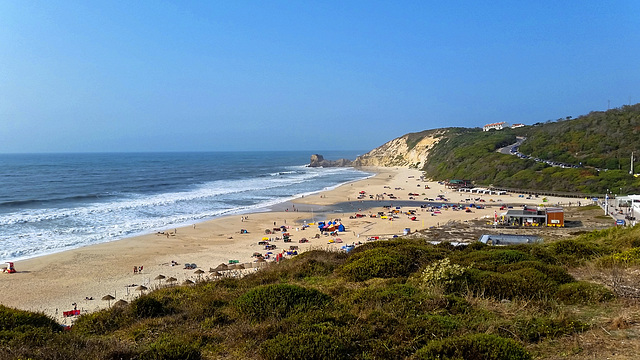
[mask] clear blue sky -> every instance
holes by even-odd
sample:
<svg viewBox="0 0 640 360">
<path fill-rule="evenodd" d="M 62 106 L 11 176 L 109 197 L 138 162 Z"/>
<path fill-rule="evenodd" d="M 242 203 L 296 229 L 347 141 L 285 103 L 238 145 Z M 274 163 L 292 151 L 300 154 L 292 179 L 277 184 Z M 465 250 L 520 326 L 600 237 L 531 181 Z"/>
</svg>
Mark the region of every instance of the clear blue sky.
<svg viewBox="0 0 640 360">
<path fill-rule="evenodd" d="M 269 150 L 369 150 L 405 133 L 450 126 L 476 127 L 495 121 L 534 123 L 601 110 L 640 101 L 640 1 L 292 1 L 46 1 L 4 0 L 0 2 L 0 153 L 27 152 Z"/>
</svg>

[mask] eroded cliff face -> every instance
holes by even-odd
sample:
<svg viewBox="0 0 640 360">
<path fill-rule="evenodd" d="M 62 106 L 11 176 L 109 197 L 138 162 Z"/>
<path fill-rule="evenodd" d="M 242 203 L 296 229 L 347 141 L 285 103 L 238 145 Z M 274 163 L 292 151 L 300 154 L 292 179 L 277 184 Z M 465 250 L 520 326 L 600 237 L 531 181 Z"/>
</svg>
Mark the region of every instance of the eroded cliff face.
<svg viewBox="0 0 640 360">
<path fill-rule="evenodd" d="M 402 167 L 414 167 L 421 168 L 428 159 L 430 149 L 441 140 L 446 131 L 443 129 L 439 129 L 417 133 L 407 134 L 395 139 L 394 139 L 371 151 L 366 154 L 360 156 L 353 161 L 352 166 Z"/>
</svg>

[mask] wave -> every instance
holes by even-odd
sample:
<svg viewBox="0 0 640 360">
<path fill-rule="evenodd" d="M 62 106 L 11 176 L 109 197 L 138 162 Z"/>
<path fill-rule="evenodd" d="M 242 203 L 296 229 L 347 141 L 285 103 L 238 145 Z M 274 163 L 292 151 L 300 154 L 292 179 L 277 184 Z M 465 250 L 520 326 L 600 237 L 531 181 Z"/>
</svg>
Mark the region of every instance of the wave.
<svg viewBox="0 0 640 360">
<path fill-rule="evenodd" d="M 19 260 L 75 248 L 187 225 L 221 216 L 265 210 L 274 205 L 305 195 L 336 187 L 353 179 L 361 179 L 366 173 L 349 168 L 319 169 L 290 166 L 276 176 L 247 178 L 239 180 L 219 180 L 187 186 L 185 190 L 151 195 L 139 194 L 113 194 L 109 197 L 87 202 L 87 195 L 80 200 L 84 202 L 73 207 L 23 209 L 0 215 L 0 259 Z"/>
<path fill-rule="evenodd" d="M 6 207 L 27 206 L 31 205 L 38 204 L 42 205 L 50 203 L 69 202 L 79 202 L 87 200 L 92 200 L 108 198 L 116 197 L 116 194 L 102 193 L 91 193 L 93 194 L 77 195 L 57 197 L 52 197 L 40 199 L 34 199 L 16 200 L 0 202 L 0 207 L 4 206 Z"/>
</svg>

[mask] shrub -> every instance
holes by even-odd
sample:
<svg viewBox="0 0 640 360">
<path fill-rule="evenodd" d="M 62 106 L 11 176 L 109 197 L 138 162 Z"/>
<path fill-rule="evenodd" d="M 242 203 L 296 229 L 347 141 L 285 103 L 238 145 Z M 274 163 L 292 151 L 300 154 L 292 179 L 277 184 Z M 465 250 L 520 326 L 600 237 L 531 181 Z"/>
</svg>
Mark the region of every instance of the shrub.
<svg viewBox="0 0 640 360">
<path fill-rule="evenodd" d="M 22 328 L 44 328 L 53 331 L 57 331 L 61 330 L 60 326 L 51 318 L 44 314 L 9 308 L 2 305 L 0 305 L 0 330 L 14 330 Z"/>
<path fill-rule="evenodd" d="M 355 313 L 361 311 L 366 313 L 374 310 L 381 309 L 386 312 L 390 312 L 401 317 L 406 316 L 413 316 L 421 311 L 420 307 L 424 299 L 422 293 L 414 287 L 408 284 L 393 283 L 396 279 L 375 279 L 370 281 L 367 287 L 360 288 L 352 291 L 345 302 L 349 304 L 350 309 Z"/>
<path fill-rule="evenodd" d="M 429 314 L 424 314 L 419 316 L 409 324 L 408 329 L 414 338 L 419 336 L 429 340 L 435 340 L 447 338 L 460 328 L 464 328 L 464 324 L 456 316 L 448 316 Z"/>
<path fill-rule="evenodd" d="M 527 360 L 531 359 L 530 354 L 519 344 L 515 340 L 507 339 L 495 335 L 479 334 L 475 334 L 462 337 L 456 337 L 433 341 L 428 344 L 419 350 L 414 355 L 414 359 L 438 359 L 443 360 L 450 359 L 481 360 Z"/>
<path fill-rule="evenodd" d="M 236 301 L 236 305 L 241 313 L 247 315 L 255 320 L 260 320 L 266 317 L 284 318 L 292 313 L 311 310 L 317 308 L 321 308 L 328 304 L 332 299 L 327 295 L 315 289 L 309 289 L 294 285 L 282 284 L 275 284 L 254 288 L 243 295 Z"/>
<path fill-rule="evenodd" d="M 134 316 L 138 318 L 148 318 L 157 317 L 169 314 L 171 312 L 160 301 L 152 297 L 148 296 L 143 296 L 138 298 L 131 303 L 130 309 Z"/>
<path fill-rule="evenodd" d="M 489 249 L 470 252 L 465 252 L 453 255 L 452 258 L 454 262 L 464 266 L 473 266 L 479 269 L 484 270 L 495 271 L 500 266 L 526 261 L 535 260 L 533 256 L 524 252 L 511 249 L 499 248 L 487 248 Z"/>
<path fill-rule="evenodd" d="M 140 360 L 201 360 L 201 354 L 197 346 L 188 340 L 177 338 L 169 338 L 168 336 L 164 336 L 151 344 L 147 350 L 143 351 L 140 355 Z"/>
<path fill-rule="evenodd" d="M 340 270 L 341 274 L 350 280 L 355 281 L 364 281 L 373 278 L 388 278 L 404 276 L 408 275 L 413 264 L 411 259 L 399 254 L 383 249 L 373 249 L 358 254 L 350 259 L 348 263 L 343 266 Z"/>
<path fill-rule="evenodd" d="M 525 339 L 530 342 L 537 342 L 545 338 L 555 338 L 587 330 L 589 326 L 575 319 L 563 317 L 559 318 L 540 317 L 524 318 L 512 320 L 511 325 L 505 324 L 503 328 L 511 328 L 509 335 L 516 333 L 520 338 Z"/>
<path fill-rule="evenodd" d="M 610 300 L 615 297 L 611 291 L 602 285 L 581 281 L 561 285 L 555 295 L 558 301 L 568 305 L 581 304 L 591 304 Z"/>
<path fill-rule="evenodd" d="M 435 262 L 425 267 L 420 276 L 421 284 L 426 287 L 431 287 L 443 285 L 452 284 L 456 278 L 460 278 L 469 267 L 464 267 L 457 264 L 451 264 L 449 257 Z"/>
<path fill-rule="evenodd" d="M 570 265 L 579 265 L 585 260 L 604 255 L 608 253 L 607 249 L 591 241 L 584 240 L 580 241 L 572 239 L 567 239 L 554 242 L 550 245 L 550 249 L 560 261 Z"/>
<path fill-rule="evenodd" d="M 109 309 L 105 309 L 100 311 L 80 316 L 75 322 L 72 331 L 79 334 L 88 335 L 102 335 L 115 330 L 129 325 L 133 320 L 125 310 L 125 308 L 119 307 L 114 307 Z"/>
<path fill-rule="evenodd" d="M 497 272 L 504 273 L 508 273 L 512 271 L 529 268 L 534 269 L 546 275 L 551 280 L 557 284 L 563 284 L 572 282 L 576 280 L 562 267 L 555 265 L 550 265 L 537 261 L 523 261 L 513 264 L 511 264 L 498 267 Z"/>
<path fill-rule="evenodd" d="M 474 269 L 467 270 L 463 277 L 447 287 L 448 291 L 462 293 L 468 289 L 477 294 L 499 299 L 505 299 L 522 298 L 526 299 L 537 298 L 543 298 L 549 294 L 553 294 L 557 289 L 557 285 L 544 274 L 537 270 L 529 268 L 525 268 L 507 273 L 499 273 Z"/>
<path fill-rule="evenodd" d="M 349 338 L 344 329 L 341 333 L 331 333 L 327 334 L 320 332 L 302 332 L 294 334 L 279 334 L 274 338 L 263 342 L 260 348 L 260 354 L 266 359 L 272 359 L 276 360 L 283 359 L 299 360 L 328 359 L 352 359 L 357 353 L 354 344 Z"/>
</svg>

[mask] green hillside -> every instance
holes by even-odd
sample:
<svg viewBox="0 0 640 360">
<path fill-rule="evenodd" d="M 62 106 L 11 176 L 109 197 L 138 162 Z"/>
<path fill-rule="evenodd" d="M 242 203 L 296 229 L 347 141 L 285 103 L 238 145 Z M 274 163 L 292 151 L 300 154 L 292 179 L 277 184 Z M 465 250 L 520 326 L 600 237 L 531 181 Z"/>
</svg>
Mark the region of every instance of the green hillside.
<svg viewBox="0 0 640 360">
<path fill-rule="evenodd" d="M 241 279 L 229 278 L 188 287 L 168 287 L 140 297 L 132 303 L 81 316 L 70 331 L 60 331 L 43 315 L 0 307 L 0 356 L 4 359 L 395 359 L 543 359 L 565 354 L 564 358 L 579 359 L 614 345 L 616 353 L 632 350 L 637 344 L 635 332 L 624 332 L 636 318 L 626 313 L 638 308 L 603 285 L 597 282 L 580 281 L 572 274 L 588 268 L 590 274 L 616 272 L 619 284 L 636 269 L 640 259 L 640 228 L 617 228 L 589 233 L 571 239 L 543 244 L 493 248 L 477 242 L 462 248 L 447 244 L 433 245 L 426 240 L 401 239 L 368 243 L 347 254 L 342 252 L 310 251 Z M 616 328 L 618 322 L 627 345 L 621 346 L 615 337 L 606 336 L 601 329 L 611 334 Z"/>
<path fill-rule="evenodd" d="M 519 149 L 524 153 L 531 154 L 532 156 L 572 164 L 582 164 L 586 166 L 612 170 L 622 170 L 629 171 L 631 151 L 635 151 L 640 156 L 640 103 L 612 110 L 595 112 L 570 120 L 561 119 L 556 122 L 552 122 L 529 127 L 520 131 L 528 138 Z"/>
<path fill-rule="evenodd" d="M 578 118 L 512 129 L 484 132 L 479 129 L 449 129 L 446 136 L 433 148 L 423 169 L 429 177 L 439 180 L 458 178 L 471 179 L 480 185 L 490 185 L 518 189 L 603 194 L 607 191 L 624 194 L 640 192 L 640 179 L 629 174 L 631 150 L 640 155 L 637 147 L 640 142 L 640 104 L 602 112 L 595 112 Z M 531 159 L 522 159 L 516 156 L 497 153 L 496 149 L 516 142 L 516 136 L 524 136 L 528 139 L 518 148 L 521 153 L 530 155 Z M 531 158 L 536 158 L 580 166 L 576 168 L 555 167 Z M 638 160 L 635 165 L 640 167 Z"/>
</svg>

